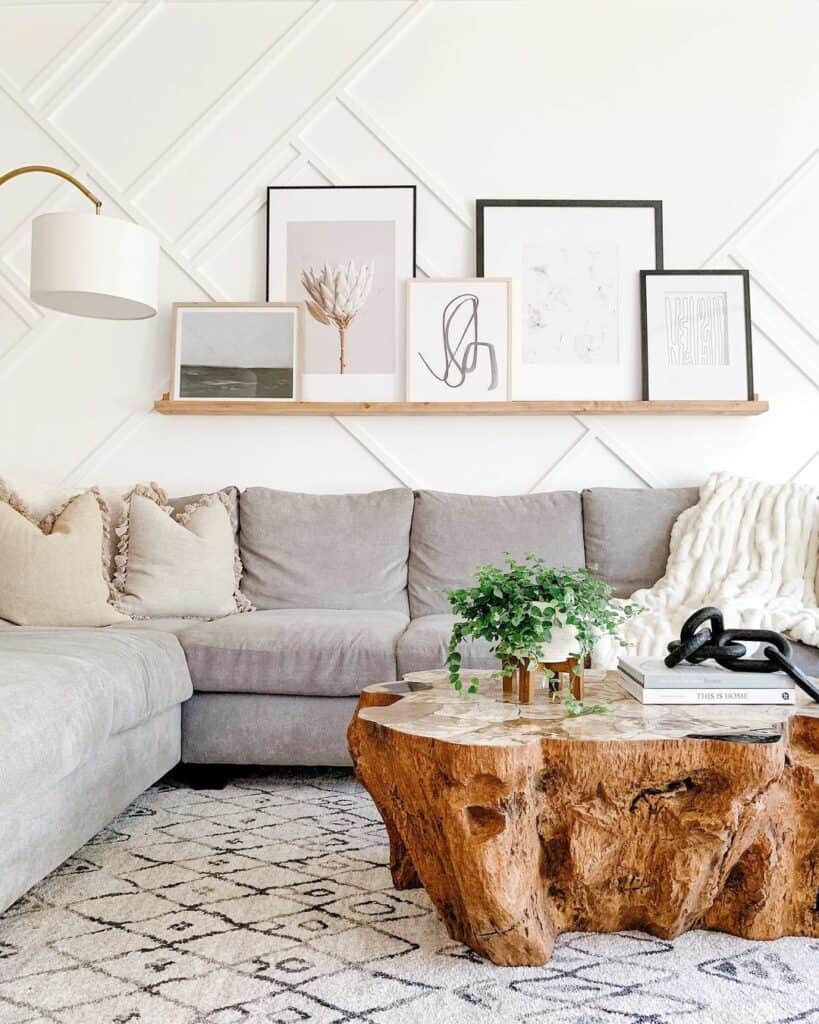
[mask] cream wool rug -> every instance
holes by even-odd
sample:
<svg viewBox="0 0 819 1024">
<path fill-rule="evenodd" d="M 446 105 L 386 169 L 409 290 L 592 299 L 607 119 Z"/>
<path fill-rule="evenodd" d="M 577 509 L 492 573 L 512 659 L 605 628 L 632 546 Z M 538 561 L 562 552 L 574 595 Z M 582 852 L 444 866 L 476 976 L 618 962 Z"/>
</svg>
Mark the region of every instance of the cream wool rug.
<svg viewBox="0 0 819 1024">
<path fill-rule="evenodd" d="M 671 943 L 638 933 L 562 936 L 551 962 L 542 968 L 500 970 L 449 940 L 422 890 L 399 893 L 390 888 L 385 831 L 369 798 L 346 771 L 254 775 L 237 779 L 222 791 L 195 791 L 170 783 L 151 788 L 120 818 L 0 918 L 0 1024 L 343 1024 L 493 1024 L 506 1021 L 557 1024 L 819 1024 L 819 941 L 799 938 L 758 944 L 718 933 L 694 932 Z"/>
</svg>

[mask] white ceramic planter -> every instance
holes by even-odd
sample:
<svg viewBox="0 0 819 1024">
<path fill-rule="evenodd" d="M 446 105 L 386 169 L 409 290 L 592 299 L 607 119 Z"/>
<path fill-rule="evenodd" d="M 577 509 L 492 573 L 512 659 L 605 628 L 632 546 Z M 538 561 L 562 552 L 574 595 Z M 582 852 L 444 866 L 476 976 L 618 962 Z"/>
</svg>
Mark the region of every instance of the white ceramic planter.
<svg viewBox="0 0 819 1024">
<path fill-rule="evenodd" d="M 540 661 L 547 663 L 565 662 L 572 654 L 576 654 L 578 650 L 578 641 L 576 628 L 571 625 L 561 625 L 562 617 L 557 615 L 551 631 L 552 639 L 550 643 L 544 644 L 541 650 Z M 542 608 L 546 607 L 546 602 L 536 602 L 536 606 Z"/>
</svg>

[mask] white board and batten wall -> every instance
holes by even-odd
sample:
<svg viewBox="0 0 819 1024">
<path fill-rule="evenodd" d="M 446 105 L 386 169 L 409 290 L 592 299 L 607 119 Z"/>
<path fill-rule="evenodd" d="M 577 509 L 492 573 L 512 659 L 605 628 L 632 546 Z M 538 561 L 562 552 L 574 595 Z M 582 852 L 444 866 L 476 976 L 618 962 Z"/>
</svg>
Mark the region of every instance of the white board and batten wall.
<svg viewBox="0 0 819 1024">
<path fill-rule="evenodd" d="M 84 208 L 83 198 L 49 176 L 19 178 L 0 191 L 0 475 L 19 482 L 120 485 L 153 478 L 176 493 L 234 483 L 310 491 L 368 490 L 401 484 L 459 491 L 507 493 L 601 485 L 641 487 L 698 483 L 712 469 L 819 484 L 819 77 L 816 72 L 819 5 L 812 0 L 667 0 L 661 4 L 634 0 L 317 0 L 144 0 L 116 3 L 0 0 L 0 164 L 48 163 L 74 171 L 104 198 L 103 212 L 130 217 L 161 237 L 161 315 L 153 321 L 115 324 L 70 318 L 38 309 L 27 299 L 28 221 L 37 211 Z M 255 417 L 197 418 L 161 416 L 150 410 L 169 383 L 170 306 L 173 301 L 264 299 L 266 185 L 329 183 L 417 184 L 419 274 L 457 276 L 474 274 L 474 198 L 662 198 L 666 267 L 748 267 L 751 271 L 756 389 L 772 409 L 757 417 Z"/>
</svg>

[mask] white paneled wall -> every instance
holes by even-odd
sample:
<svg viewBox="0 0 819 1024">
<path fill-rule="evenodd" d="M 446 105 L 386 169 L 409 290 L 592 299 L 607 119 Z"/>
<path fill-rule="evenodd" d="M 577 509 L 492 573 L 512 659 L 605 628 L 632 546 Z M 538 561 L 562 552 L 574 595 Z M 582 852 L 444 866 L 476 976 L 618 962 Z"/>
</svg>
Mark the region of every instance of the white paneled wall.
<svg viewBox="0 0 819 1024">
<path fill-rule="evenodd" d="M 151 477 L 180 492 L 232 483 L 329 492 L 405 485 L 493 493 L 599 485 L 652 486 L 695 483 L 719 467 L 776 480 L 819 481 L 819 76 L 816 72 L 819 6 L 814 0 L 446 0 L 64 0 L 0 1 L 0 170 L 22 163 L 55 163 L 77 173 L 104 197 L 104 210 L 150 226 L 162 239 L 161 315 L 153 322 L 110 324 L 45 313 L 27 300 L 28 221 L 42 210 L 83 208 L 84 199 L 50 177 L 18 179 L 0 190 L 0 473 L 12 482 L 122 485 Z M 665 205 L 665 266 L 748 266 L 752 275 L 756 387 L 772 411 L 758 418 L 177 418 L 154 415 L 151 402 L 169 387 L 169 304 L 175 300 L 264 298 L 264 186 L 277 183 L 417 183 L 419 273 L 474 273 L 473 215 L 475 197 L 662 198 Z"/>
</svg>

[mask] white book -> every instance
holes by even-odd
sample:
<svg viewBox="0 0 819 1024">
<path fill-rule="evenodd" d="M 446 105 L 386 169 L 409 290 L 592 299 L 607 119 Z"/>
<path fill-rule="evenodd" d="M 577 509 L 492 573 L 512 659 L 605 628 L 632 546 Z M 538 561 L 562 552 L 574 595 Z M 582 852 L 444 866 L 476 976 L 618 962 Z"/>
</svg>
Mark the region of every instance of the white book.
<svg viewBox="0 0 819 1024">
<path fill-rule="evenodd" d="M 756 688 L 731 687 L 725 686 L 706 688 L 676 688 L 662 687 L 644 688 L 628 676 L 620 672 L 618 676 L 618 681 L 622 688 L 639 702 L 649 705 L 795 705 L 796 690 L 793 686 Z"/>
<path fill-rule="evenodd" d="M 618 665 L 621 672 L 645 688 L 714 689 L 724 686 L 733 689 L 794 689 L 794 683 L 783 672 L 765 673 L 742 672 L 726 669 L 711 661 L 699 665 L 686 663 L 668 669 L 661 657 L 634 657 L 624 656 L 619 658 Z"/>
</svg>

